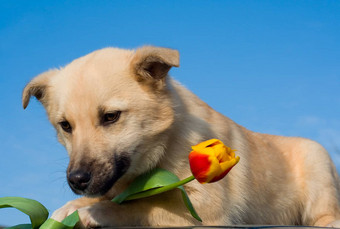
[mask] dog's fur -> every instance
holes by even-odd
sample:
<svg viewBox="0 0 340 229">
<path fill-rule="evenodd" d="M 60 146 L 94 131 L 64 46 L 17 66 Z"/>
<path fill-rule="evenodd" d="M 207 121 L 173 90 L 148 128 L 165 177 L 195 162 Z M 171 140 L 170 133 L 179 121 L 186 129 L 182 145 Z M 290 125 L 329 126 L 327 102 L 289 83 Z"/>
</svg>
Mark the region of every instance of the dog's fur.
<svg viewBox="0 0 340 229">
<path fill-rule="evenodd" d="M 215 111 L 193 94 L 167 75 L 170 68 L 179 66 L 179 53 L 171 49 L 146 46 L 135 51 L 112 48 L 102 49 L 75 60 L 64 68 L 51 70 L 36 77 L 25 88 L 23 94 L 23 107 L 27 107 L 31 96 L 35 96 L 45 107 L 50 121 L 58 131 L 58 139 L 66 148 L 71 159 L 67 171 L 68 180 L 75 192 L 86 196 L 68 203 L 53 214 L 53 218 L 60 220 L 78 208 L 83 227 L 141 225 L 149 226 L 258 224 L 291 225 L 312 225 L 316 226 L 339 225 L 339 185 L 337 172 L 326 150 L 316 142 L 306 139 L 294 137 L 283 137 L 256 133 L 248 130 Z M 241 160 L 225 178 L 215 183 L 202 185 L 195 181 L 188 183 L 185 187 L 203 223 L 194 219 L 186 209 L 179 191 L 175 190 L 163 194 L 118 205 L 110 201 L 116 195 L 125 189 L 135 177 L 156 167 L 167 169 L 182 179 L 191 175 L 188 160 L 190 146 L 211 138 L 218 138 L 231 148 L 236 150 Z M 85 188 L 78 188 L 70 183 L 71 174 L 76 171 L 85 171 L 91 177 Z M 106 123 L 105 114 L 121 111 L 119 119 Z M 71 132 L 64 131 L 61 126 L 66 121 L 70 124 Z"/>
</svg>

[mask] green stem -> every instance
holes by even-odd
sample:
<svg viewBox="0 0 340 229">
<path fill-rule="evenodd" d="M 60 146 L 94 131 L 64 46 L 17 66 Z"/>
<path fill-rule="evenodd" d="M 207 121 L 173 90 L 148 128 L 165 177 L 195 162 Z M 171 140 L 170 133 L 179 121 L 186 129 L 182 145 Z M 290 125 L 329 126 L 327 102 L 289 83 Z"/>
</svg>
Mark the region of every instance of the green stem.
<svg viewBox="0 0 340 229">
<path fill-rule="evenodd" d="M 126 200 L 132 200 L 147 197 L 159 194 L 173 189 L 177 187 L 185 184 L 195 179 L 195 177 L 193 176 L 191 176 L 187 178 L 172 184 L 168 185 L 158 188 L 152 189 L 139 193 L 132 195 L 126 198 Z"/>
</svg>

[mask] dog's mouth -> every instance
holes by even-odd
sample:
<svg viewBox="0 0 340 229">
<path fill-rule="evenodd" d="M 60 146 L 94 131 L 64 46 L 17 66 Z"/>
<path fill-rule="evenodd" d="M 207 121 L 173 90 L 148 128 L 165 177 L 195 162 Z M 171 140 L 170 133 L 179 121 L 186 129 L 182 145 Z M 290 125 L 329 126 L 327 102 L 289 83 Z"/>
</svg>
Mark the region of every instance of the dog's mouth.
<svg viewBox="0 0 340 229">
<path fill-rule="evenodd" d="M 118 155 L 115 154 L 113 158 L 104 163 L 99 163 L 95 161 L 92 161 L 88 163 L 83 163 L 77 167 L 73 166 L 70 162 L 67 172 L 67 180 L 69 185 L 74 193 L 91 197 L 97 196 L 101 196 L 108 192 L 117 181 L 126 173 L 130 166 L 131 160 L 127 153 L 123 153 Z"/>
</svg>

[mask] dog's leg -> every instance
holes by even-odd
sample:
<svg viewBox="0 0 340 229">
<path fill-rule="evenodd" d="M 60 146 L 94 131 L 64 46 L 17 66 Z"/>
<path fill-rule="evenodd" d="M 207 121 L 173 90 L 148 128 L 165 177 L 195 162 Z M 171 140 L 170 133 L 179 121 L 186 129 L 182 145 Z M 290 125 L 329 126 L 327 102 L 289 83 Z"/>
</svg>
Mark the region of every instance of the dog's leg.
<svg viewBox="0 0 340 229">
<path fill-rule="evenodd" d="M 340 228 L 340 220 L 336 220 L 334 221 L 332 221 L 329 225 L 328 223 L 327 227 Z"/>
<path fill-rule="evenodd" d="M 315 193 L 315 199 L 310 201 L 310 204 L 307 205 L 305 214 L 308 214 L 307 221 L 304 225 L 318 226 L 323 227 L 327 226 L 332 227 L 340 227 L 340 211 L 336 191 L 333 183 L 327 187 L 324 184 L 323 188 L 314 191 Z"/>
<path fill-rule="evenodd" d="M 325 226 L 339 227 L 340 211 L 340 197 L 339 178 L 335 168 L 326 150 L 322 146 L 317 143 L 312 142 L 306 149 L 306 159 L 305 161 L 306 169 L 304 173 L 305 179 L 304 191 L 305 201 L 303 217 L 303 224 L 305 225 L 326 227 Z"/>
<path fill-rule="evenodd" d="M 81 198 L 67 202 L 64 206 L 58 209 L 52 214 L 51 218 L 57 220 L 57 221 L 61 221 L 66 217 L 71 214 L 76 210 L 89 206 L 90 206 L 102 200 L 101 198 L 93 198 L 81 197 Z"/>
<path fill-rule="evenodd" d="M 310 224 L 313 226 L 326 227 L 333 227 L 340 228 L 340 216 L 339 207 L 337 206 L 337 202 L 336 198 L 334 198 L 328 199 L 327 195 L 328 195 L 326 190 L 324 194 L 326 198 L 321 197 L 319 202 L 315 204 L 314 204 L 313 208 L 315 209 L 311 210 L 310 208 L 310 213 L 315 214 L 313 215 L 315 216 L 311 215 L 310 221 L 314 223 Z M 328 201 L 333 201 L 331 202 Z"/>
</svg>

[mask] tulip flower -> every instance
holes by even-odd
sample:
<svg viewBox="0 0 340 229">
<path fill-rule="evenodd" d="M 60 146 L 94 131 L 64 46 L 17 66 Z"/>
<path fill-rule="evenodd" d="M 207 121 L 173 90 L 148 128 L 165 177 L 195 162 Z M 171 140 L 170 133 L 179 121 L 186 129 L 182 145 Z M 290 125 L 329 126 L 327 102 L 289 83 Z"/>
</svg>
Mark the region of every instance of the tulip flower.
<svg viewBox="0 0 340 229">
<path fill-rule="evenodd" d="M 215 182 L 221 179 L 238 163 L 240 158 L 235 156 L 235 151 L 228 147 L 223 144 L 220 140 L 216 139 L 212 139 L 201 143 L 192 147 L 192 151 L 189 155 L 189 161 L 191 170 L 195 178 L 201 183 L 210 183 Z"/>
</svg>

